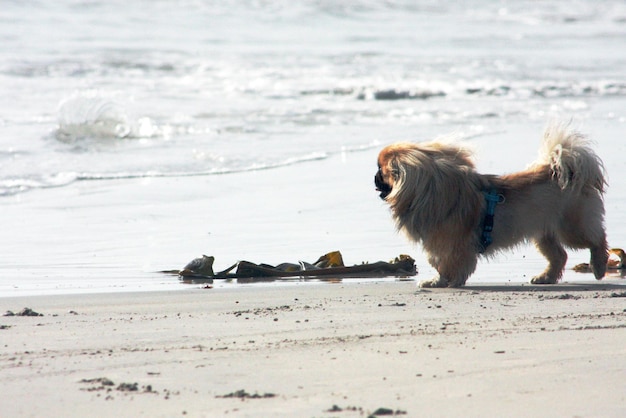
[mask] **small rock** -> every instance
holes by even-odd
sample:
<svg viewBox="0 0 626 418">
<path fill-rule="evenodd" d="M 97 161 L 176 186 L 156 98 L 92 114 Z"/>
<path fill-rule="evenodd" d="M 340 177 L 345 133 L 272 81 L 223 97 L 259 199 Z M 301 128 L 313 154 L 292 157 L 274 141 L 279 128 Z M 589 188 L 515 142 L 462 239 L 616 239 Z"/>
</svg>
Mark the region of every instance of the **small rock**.
<svg viewBox="0 0 626 418">
<path fill-rule="evenodd" d="M 16 313 L 13 312 L 9 310 L 2 316 L 35 316 L 40 317 L 38 316 L 43 316 L 43 314 L 36 312 L 31 309 L 27 307 L 25 307 L 20 311 Z"/>
<path fill-rule="evenodd" d="M 115 388 L 119 391 L 125 392 L 126 391 L 138 391 L 138 383 L 122 383 L 117 386 L 119 387 Z"/>
</svg>

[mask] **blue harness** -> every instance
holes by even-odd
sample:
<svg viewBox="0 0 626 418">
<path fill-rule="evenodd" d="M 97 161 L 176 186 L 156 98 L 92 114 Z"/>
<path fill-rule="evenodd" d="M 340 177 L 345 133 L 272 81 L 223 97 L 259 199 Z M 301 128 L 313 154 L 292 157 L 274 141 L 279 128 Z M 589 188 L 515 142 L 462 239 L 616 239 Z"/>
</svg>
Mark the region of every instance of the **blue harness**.
<svg viewBox="0 0 626 418">
<path fill-rule="evenodd" d="M 505 200 L 504 195 L 498 194 L 496 188 L 491 188 L 488 192 L 484 192 L 487 205 L 486 211 L 483 223 L 483 228 L 481 236 L 481 241 L 480 243 L 481 247 L 479 252 L 483 254 L 493 241 L 491 234 L 493 230 L 495 208 L 497 204 L 502 204 Z"/>
</svg>

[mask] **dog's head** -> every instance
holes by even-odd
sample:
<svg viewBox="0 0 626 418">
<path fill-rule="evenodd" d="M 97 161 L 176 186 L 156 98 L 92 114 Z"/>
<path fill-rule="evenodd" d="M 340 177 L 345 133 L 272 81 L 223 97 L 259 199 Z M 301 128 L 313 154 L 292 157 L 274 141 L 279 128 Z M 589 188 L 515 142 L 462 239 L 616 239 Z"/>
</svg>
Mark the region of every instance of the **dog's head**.
<svg viewBox="0 0 626 418">
<path fill-rule="evenodd" d="M 441 192 L 451 191 L 445 187 L 455 182 L 458 173 L 473 171 L 474 167 L 469 150 L 447 142 L 430 142 L 428 143 L 396 143 L 383 148 L 380 152 L 378 158 L 378 170 L 374 179 L 376 190 L 380 192 L 379 196 L 384 200 L 390 203 L 399 203 L 398 200 L 404 200 L 399 194 L 407 194 L 406 199 L 413 200 L 421 194 L 429 195 L 439 188 Z"/>
<path fill-rule="evenodd" d="M 388 196 L 393 192 L 394 186 L 400 179 L 401 174 L 400 169 L 400 165 L 398 159 L 398 155 L 402 149 L 406 149 L 411 144 L 394 144 L 384 148 L 379 154 L 378 159 L 378 170 L 374 178 L 375 185 L 381 199 L 386 200 Z"/>
<path fill-rule="evenodd" d="M 459 229 L 468 230 L 480 213 L 482 200 L 482 191 L 481 177 L 474 169 L 470 150 L 450 142 L 430 142 L 428 143 L 396 143 L 382 149 L 378 157 L 378 170 L 373 180 L 381 198 L 389 204 L 399 230 L 403 230 L 416 241 L 420 239 L 422 233 L 439 225 L 445 221 L 459 225 Z"/>
</svg>

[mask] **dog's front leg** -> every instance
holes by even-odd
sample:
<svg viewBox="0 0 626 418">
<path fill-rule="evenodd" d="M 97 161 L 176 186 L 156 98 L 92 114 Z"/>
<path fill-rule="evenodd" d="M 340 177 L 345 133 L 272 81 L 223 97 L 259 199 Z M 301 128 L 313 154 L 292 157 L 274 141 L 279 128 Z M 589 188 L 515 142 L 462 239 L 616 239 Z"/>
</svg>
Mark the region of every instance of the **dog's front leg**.
<svg viewBox="0 0 626 418">
<path fill-rule="evenodd" d="M 419 287 L 424 288 L 439 288 L 448 287 L 448 283 L 449 283 L 448 279 L 444 277 L 439 276 L 428 280 L 424 280 L 419 283 Z"/>
<path fill-rule="evenodd" d="M 464 250 L 460 250 L 442 257 L 437 258 L 438 262 L 437 265 L 432 265 L 437 269 L 439 276 L 432 279 L 420 282 L 420 287 L 428 288 L 439 287 L 460 287 L 464 285 L 466 281 L 476 268 L 477 262 L 477 255 L 470 249 Z M 431 257 L 431 265 L 432 261 L 433 257 Z"/>
</svg>

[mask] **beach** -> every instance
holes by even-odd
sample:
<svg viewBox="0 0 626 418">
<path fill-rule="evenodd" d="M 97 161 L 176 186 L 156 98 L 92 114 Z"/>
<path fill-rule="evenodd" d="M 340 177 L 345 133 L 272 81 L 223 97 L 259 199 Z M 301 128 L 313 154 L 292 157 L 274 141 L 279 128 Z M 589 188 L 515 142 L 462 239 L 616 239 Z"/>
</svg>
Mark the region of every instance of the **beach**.
<svg viewBox="0 0 626 418">
<path fill-rule="evenodd" d="M 530 286 L 527 281 L 546 266 L 543 257 L 528 244 L 481 263 L 464 289 L 419 289 L 417 283 L 434 275 L 421 249 L 396 232 L 387 207 L 378 197 L 372 183 L 376 149 L 270 170 L 221 176 L 80 182 L 58 190 L 41 190 L 9 199 L 3 210 L 13 220 L 4 230 L 13 240 L 2 249 L 12 264 L 6 269 L 0 313 L 28 308 L 44 316 L 0 316 L 0 390 L 7 402 L 0 403 L 0 417 L 66 416 L 321 417 L 362 417 L 392 411 L 399 416 L 532 416 L 621 417 L 626 411 L 623 376 L 626 370 L 626 287 L 619 271 L 596 283 L 591 275 L 573 272 L 572 265 L 589 260 L 586 251 L 572 252 L 562 282 L 554 286 Z M 250 283 L 216 280 L 211 284 L 186 284 L 160 270 L 179 269 L 200 254 L 214 255 L 216 272 L 239 260 L 270 263 L 303 260 L 311 262 L 329 250 L 341 250 L 346 265 L 392 259 L 401 253 L 415 257 L 418 273 L 415 277 L 334 280 L 296 280 Z M 607 203 L 609 240 L 623 244 L 620 186 L 610 189 Z M 609 155 L 607 165 L 621 164 Z M 488 153 L 482 164 L 493 162 Z"/>
<path fill-rule="evenodd" d="M 562 282 L 554 286 L 530 286 L 527 280 L 545 267 L 545 260 L 528 244 L 488 261 L 482 260 L 465 289 L 420 289 L 416 283 L 435 274 L 422 251 L 396 232 L 387 209 L 371 185 L 376 149 L 256 173 L 201 177 L 138 179 L 120 184 L 114 180 L 80 182 L 58 190 L 43 190 L 15 197 L 3 208 L 13 221 L 6 229 L 14 244 L 3 249 L 12 263 L 10 280 L 4 280 L 0 311 L 18 313 L 26 307 L 44 316 L 0 316 L 0 390 L 8 401 L 0 404 L 0 416 L 31 417 L 43 416 L 358 417 L 394 412 L 397 416 L 542 416 L 622 416 L 626 411 L 623 377 L 626 369 L 626 286 L 618 271 L 599 282 L 570 268 L 588 258 L 586 252 L 572 252 Z M 310 261 L 330 250 L 341 250 L 347 265 L 384 260 L 406 253 L 416 258 L 417 277 L 330 280 L 296 280 L 250 283 L 216 280 L 211 284 L 187 284 L 159 270 L 178 269 L 200 254 L 214 255 L 216 272 L 242 258 L 254 262 Z M 620 187 L 607 202 L 609 240 L 621 243 Z M 607 165 L 619 164 L 619 159 L 608 156 Z"/>
<path fill-rule="evenodd" d="M 625 415 L 626 285 L 623 271 L 612 271 L 600 282 L 572 267 L 589 261 L 589 251 L 570 251 L 562 280 L 555 286 L 530 286 L 529 280 L 545 268 L 546 259 L 528 242 L 480 262 L 463 289 L 420 289 L 418 283 L 436 275 L 421 247 L 397 232 L 387 204 L 374 188 L 378 151 L 396 141 L 456 140 L 474 151 L 477 171 L 488 175 L 524 170 L 537 156 L 545 126 L 563 121 L 586 135 L 606 168 L 605 221 L 609 247 L 626 248 L 626 82 L 626 6 L 620 1 L 421 2 L 390 0 L 233 2 L 197 0 L 179 2 L 62 0 L 55 2 L 6 2 L 0 31 L 0 213 L 0 417 L 243 417 L 496 416 L 620 417 Z M 339 250 L 346 266 L 388 261 L 405 254 L 416 260 L 417 276 L 188 283 L 165 271 L 178 270 L 200 255 L 215 256 L 214 270 L 221 271 L 241 260 L 271 264 L 309 262 Z"/>
<path fill-rule="evenodd" d="M 4 401 L 0 405 L 0 416 L 61 416 L 244 417 L 346 417 L 379 416 L 392 410 L 397 416 L 508 416 L 617 417 L 626 414 L 624 385 L 626 344 L 626 291 L 613 281 L 542 287 L 526 285 L 477 285 L 458 290 L 419 290 L 412 281 L 358 282 L 346 281 L 324 285 L 294 284 L 270 287 L 249 286 L 165 292 L 120 293 L 6 298 L 0 301 L 0 309 L 17 311 L 27 306 L 43 317 L 1 317 L 0 386 Z"/>
</svg>

